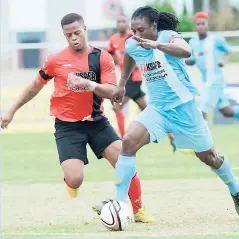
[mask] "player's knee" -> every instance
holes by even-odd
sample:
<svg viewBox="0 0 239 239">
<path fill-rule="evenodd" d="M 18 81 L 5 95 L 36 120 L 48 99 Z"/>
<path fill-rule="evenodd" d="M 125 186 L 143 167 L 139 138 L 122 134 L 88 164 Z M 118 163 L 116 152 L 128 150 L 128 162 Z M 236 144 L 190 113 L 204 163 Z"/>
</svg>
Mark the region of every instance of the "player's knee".
<svg viewBox="0 0 239 239">
<path fill-rule="evenodd" d="M 75 188 L 75 189 L 80 187 L 83 182 L 83 175 L 77 175 L 72 174 L 68 176 L 67 179 L 68 183 L 71 188 Z"/>
<path fill-rule="evenodd" d="M 122 142 L 122 152 L 125 153 L 136 153 L 137 151 L 137 146 L 138 142 L 133 135 L 129 134 L 127 134 L 123 137 Z"/>
<path fill-rule="evenodd" d="M 217 153 L 214 149 L 210 149 L 212 150 L 208 150 L 208 151 L 203 153 L 199 156 L 198 157 L 202 162 L 211 167 L 216 169 L 220 168 L 220 167 L 222 164 L 223 160 L 223 156 L 218 154 Z"/>
</svg>

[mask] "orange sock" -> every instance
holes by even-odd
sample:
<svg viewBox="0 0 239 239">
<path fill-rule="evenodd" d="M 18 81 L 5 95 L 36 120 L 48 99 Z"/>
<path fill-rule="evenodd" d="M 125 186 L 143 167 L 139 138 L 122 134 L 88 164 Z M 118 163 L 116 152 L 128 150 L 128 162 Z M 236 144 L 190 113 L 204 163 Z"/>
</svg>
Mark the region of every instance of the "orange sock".
<svg viewBox="0 0 239 239">
<path fill-rule="evenodd" d="M 137 173 L 136 173 L 134 177 L 132 178 L 129 190 L 129 196 L 133 209 L 133 213 L 136 214 L 140 208 L 142 208 L 141 190 L 141 186 L 140 179 Z"/>
<path fill-rule="evenodd" d="M 118 111 L 117 113 L 116 111 L 116 115 L 119 131 L 122 139 L 124 135 L 125 133 L 125 129 L 124 122 L 125 118 L 124 120 L 124 115 L 122 111 Z"/>
</svg>

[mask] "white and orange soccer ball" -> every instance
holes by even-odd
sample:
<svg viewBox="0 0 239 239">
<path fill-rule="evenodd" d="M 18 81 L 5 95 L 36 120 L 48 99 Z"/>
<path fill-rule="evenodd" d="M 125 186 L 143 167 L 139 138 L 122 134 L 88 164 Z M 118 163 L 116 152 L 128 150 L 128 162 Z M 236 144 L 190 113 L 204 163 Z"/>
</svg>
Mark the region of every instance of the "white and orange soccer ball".
<svg viewBox="0 0 239 239">
<path fill-rule="evenodd" d="M 132 222 L 132 212 L 126 204 L 122 202 L 114 200 L 110 200 L 108 203 L 103 206 L 100 216 L 100 219 L 102 223 L 108 230 L 115 231 L 123 231 L 127 229 L 129 224 Z"/>
</svg>

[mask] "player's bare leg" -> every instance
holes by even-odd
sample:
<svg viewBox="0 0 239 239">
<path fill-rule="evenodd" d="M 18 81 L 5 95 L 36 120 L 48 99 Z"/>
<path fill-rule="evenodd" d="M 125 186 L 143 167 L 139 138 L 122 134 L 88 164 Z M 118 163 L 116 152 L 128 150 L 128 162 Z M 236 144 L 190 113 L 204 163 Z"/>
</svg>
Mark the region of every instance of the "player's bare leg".
<svg viewBox="0 0 239 239">
<path fill-rule="evenodd" d="M 124 114 L 122 111 L 122 110 L 124 106 L 124 105 L 128 103 L 129 99 L 127 96 L 124 96 L 123 100 L 121 105 L 117 105 L 113 106 L 113 110 L 115 111 L 116 115 L 117 122 L 119 131 L 121 136 L 122 139 L 123 137 L 125 132 L 125 128 L 124 121 L 125 121 Z"/>
<path fill-rule="evenodd" d="M 135 100 L 136 105 L 137 104 L 141 111 L 143 111 L 147 106 L 147 102 L 145 96 L 138 98 Z"/>
<path fill-rule="evenodd" d="M 145 127 L 141 124 L 137 122 L 132 122 L 129 127 L 123 139 L 122 150 L 117 162 L 116 167 L 116 179 L 120 179 L 120 181 L 116 182 L 117 194 L 117 200 L 124 201 L 129 189 L 130 191 L 131 185 L 127 184 L 130 180 L 130 177 L 133 181 L 135 175 L 136 153 L 142 146 L 149 143 L 149 134 Z M 147 220 L 144 220 L 145 214 L 144 208 L 140 208 L 135 215 L 135 222 L 151 222 L 154 220 L 151 218 L 147 218 Z"/>
<path fill-rule="evenodd" d="M 69 159 L 64 161 L 63 161 L 61 165 L 64 173 L 64 178 L 67 188 L 67 190 L 71 198 L 76 198 L 78 194 L 78 189 L 81 185 L 83 182 L 84 175 L 83 172 L 84 167 L 84 163 L 82 160 L 76 159 Z"/>
<path fill-rule="evenodd" d="M 228 161 L 227 158 L 222 155 L 218 154 L 214 148 L 204 152 L 196 153 L 196 156 L 203 162 L 207 165 L 211 167 L 211 168 L 223 181 L 228 187 L 229 190 L 234 202 L 236 211 L 238 211 L 237 212 L 239 216 L 239 181 L 232 172 Z"/>
<path fill-rule="evenodd" d="M 153 222 L 152 218 L 148 216 L 145 209 L 143 208 L 141 196 L 141 185 L 139 177 L 137 173 L 136 172 L 133 178 L 132 178 L 129 190 L 129 197 L 132 205 L 134 216 L 134 220 L 137 222 L 149 223 Z M 108 146 L 103 153 L 102 156 L 108 160 L 114 168 L 116 164 L 120 153 L 122 148 L 122 141 L 115 141 L 115 142 Z M 93 206 L 93 210 L 100 214 L 102 207 L 109 201 L 107 200 L 103 201 L 98 205 Z"/>
</svg>

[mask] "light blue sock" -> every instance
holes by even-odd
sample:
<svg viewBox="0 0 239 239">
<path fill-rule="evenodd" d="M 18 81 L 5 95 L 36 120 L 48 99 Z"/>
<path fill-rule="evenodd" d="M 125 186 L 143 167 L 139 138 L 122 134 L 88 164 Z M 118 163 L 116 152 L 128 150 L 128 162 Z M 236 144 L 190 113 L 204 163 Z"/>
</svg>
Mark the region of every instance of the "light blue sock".
<svg viewBox="0 0 239 239">
<path fill-rule="evenodd" d="M 128 192 L 131 181 L 136 172 L 136 158 L 135 156 L 131 157 L 125 156 L 120 155 L 116 164 L 115 171 L 116 185 L 115 183 L 116 189 L 116 200 L 124 202 L 126 202 L 128 197 Z"/>
<path fill-rule="evenodd" d="M 239 106 L 232 106 L 232 107 L 234 111 L 234 117 L 238 119 L 239 119 Z"/>
<path fill-rule="evenodd" d="M 239 180 L 236 178 L 231 170 L 229 163 L 229 161 L 225 158 L 224 157 L 224 161 L 220 168 L 216 170 L 214 168 L 213 170 L 224 182 L 228 187 L 231 194 L 235 196 L 238 192 L 239 194 Z"/>
</svg>

